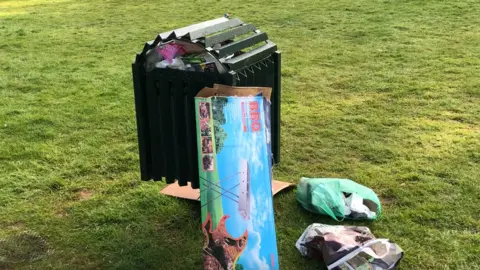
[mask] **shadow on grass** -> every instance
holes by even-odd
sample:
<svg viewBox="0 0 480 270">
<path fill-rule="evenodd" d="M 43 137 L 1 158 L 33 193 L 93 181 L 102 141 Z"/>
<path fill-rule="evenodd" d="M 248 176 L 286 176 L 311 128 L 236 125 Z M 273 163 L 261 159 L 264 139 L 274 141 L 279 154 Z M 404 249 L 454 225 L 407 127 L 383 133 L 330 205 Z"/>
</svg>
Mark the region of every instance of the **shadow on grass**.
<svg viewBox="0 0 480 270">
<path fill-rule="evenodd" d="M 158 184 L 143 183 L 140 185 L 124 190 L 122 194 L 111 194 L 107 197 L 92 195 L 89 199 L 73 202 L 64 208 L 65 215 L 59 216 L 46 222 L 45 227 L 38 226 L 38 230 L 43 234 L 55 252 L 37 261 L 26 261 L 18 262 L 12 266 L 24 265 L 37 269 L 46 268 L 53 264 L 60 268 L 89 269 L 97 268 L 110 269 L 202 269 L 202 259 L 203 235 L 201 231 L 201 211 L 199 202 L 180 199 L 158 194 Z M 276 195 L 274 200 L 275 216 L 280 265 L 285 269 L 320 269 L 322 263 L 302 257 L 295 247 L 295 243 L 307 226 L 313 223 L 320 223 L 334 225 L 371 225 L 366 222 L 337 222 L 328 217 L 317 215 L 304 210 L 296 200 L 294 190 L 287 190 Z"/>
<path fill-rule="evenodd" d="M 9 269 L 16 265 L 20 263 L 32 262 L 40 260 L 46 256 L 47 256 L 49 252 L 47 243 L 42 237 L 35 233 L 25 231 L 6 238 L 4 239 L 0 239 L 0 269 Z"/>
</svg>

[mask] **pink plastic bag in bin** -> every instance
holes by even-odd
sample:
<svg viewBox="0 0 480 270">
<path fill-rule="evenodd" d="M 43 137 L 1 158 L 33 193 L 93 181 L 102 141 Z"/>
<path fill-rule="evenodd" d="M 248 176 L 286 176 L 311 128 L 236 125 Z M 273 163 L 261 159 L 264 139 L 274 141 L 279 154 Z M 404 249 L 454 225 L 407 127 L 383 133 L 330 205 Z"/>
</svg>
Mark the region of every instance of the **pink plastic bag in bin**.
<svg viewBox="0 0 480 270">
<path fill-rule="evenodd" d="M 185 51 L 182 46 L 179 45 L 174 43 L 169 43 L 165 45 L 158 48 L 158 52 L 162 55 L 165 60 L 166 60 L 170 63 L 172 63 L 174 58 L 179 55 L 183 55 L 185 52 Z"/>
</svg>

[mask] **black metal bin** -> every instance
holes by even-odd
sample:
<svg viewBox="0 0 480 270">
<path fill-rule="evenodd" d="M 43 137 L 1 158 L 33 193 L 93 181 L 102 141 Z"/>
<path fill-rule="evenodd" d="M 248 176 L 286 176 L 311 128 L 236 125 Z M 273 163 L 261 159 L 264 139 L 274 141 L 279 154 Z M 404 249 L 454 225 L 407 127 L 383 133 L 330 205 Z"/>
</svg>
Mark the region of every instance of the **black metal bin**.
<svg viewBox="0 0 480 270">
<path fill-rule="evenodd" d="M 271 141 L 274 163 L 280 162 L 280 129 L 281 55 L 275 43 L 268 40 L 267 34 L 259 30 L 253 25 L 244 23 L 239 18 L 231 19 L 223 17 L 160 34 L 152 41 L 146 43 L 141 53 L 137 54 L 132 66 L 140 161 L 141 180 L 160 180 L 165 178 L 167 183 L 173 183 L 176 179 L 181 187 L 191 181 L 192 188 L 198 188 L 197 148 L 194 103 L 194 97 L 203 87 L 212 87 L 214 83 L 236 86 L 263 86 L 272 88 L 271 123 Z M 159 44 L 164 44 L 171 41 L 182 42 L 201 47 L 214 57 L 218 66 L 217 72 L 201 72 L 149 67 L 147 61 L 147 54 Z"/>
</svg>

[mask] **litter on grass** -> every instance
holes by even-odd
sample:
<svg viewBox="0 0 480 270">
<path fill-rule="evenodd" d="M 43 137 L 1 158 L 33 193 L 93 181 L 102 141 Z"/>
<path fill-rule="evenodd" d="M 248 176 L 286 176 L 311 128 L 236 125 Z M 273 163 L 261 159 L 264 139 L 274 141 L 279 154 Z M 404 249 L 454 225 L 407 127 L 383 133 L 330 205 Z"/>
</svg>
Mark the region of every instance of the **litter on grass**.
<svg viewBox="0 0 480 270">
<path fill-rule="evenodd" d="M 367 227 L 355 226 L 333 226 L 316 223 L 309 226 L 300 237 L 296 243 L 296 247 L 302 255 L 322 262 L 326 265 L 328 269 L 340 270 L 365 269 L 381 270 L 386 269 L 396 269 L 400 261 L 403 257 L 403 250 L 396 244 L 387 239 L 376 239 L 375 237 Z"/>
<path fill-rule="evenodd" d="M 311 212 L 330 216 L 337 221 L 343 220 L 344 218 L 351 219 L 361 219 L 376 220 L 381 213 L 381 206 L 378 198 L 374 191 L 351 180 L 346 179 L 326 178 L 302 178 L 298 184 L 296 198 L 304 208 Z"/>
</svg>

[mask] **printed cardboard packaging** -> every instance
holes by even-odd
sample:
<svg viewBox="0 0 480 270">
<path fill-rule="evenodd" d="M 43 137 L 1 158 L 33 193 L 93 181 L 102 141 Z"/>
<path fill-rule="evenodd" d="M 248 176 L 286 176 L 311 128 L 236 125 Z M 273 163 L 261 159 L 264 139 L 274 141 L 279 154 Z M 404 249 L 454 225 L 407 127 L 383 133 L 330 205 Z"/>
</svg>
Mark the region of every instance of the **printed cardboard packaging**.
<svg viewBox="0 0 480 270">
<path fill-rule="evenodd" d="M 200 196 L 202 219 L 202 228 L 205 238 L 203 253 L 204 269 L 236 269 L 279 269 L 273 207 L 270 138 L 269 128 L 270 88 L 254 87 L 236 87 L 217 85 L 212 88 L 205 88 L 199 92 L 195 100 L 198 149 L 199 156 L 198 163 L 200 178 Z"/>
</svg>

